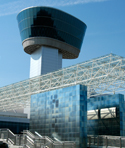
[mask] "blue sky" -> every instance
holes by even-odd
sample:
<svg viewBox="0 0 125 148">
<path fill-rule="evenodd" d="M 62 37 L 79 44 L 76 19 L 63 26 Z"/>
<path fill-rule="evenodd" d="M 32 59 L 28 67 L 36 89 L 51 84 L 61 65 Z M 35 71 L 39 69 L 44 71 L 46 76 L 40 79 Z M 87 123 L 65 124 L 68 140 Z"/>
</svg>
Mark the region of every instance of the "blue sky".
<svg viewBox="0 0 125 148">
<path fill-rule="evenodd" d="M 51 6 L 62 10 L 78 18 L 87 24 L 87 29 L 86 33 L 81 50 L 81 52 L 78 59 L 72 60 L 63 60 L 63 67 L 71 66 L 71 65 L 86 61 L 87 60 L 111 53 L 113 53 L 125 57 L 125 0 L 5 0 L 0 0 L 0 87 L 7 85 L 24 80 L 29 78 L 30 56 L 23 51 L 23 49 L 20 36 L 17 22 L 16 17 L 19 11 L 27 7 L 40 5 L 45 6 Z"/>
</svg>

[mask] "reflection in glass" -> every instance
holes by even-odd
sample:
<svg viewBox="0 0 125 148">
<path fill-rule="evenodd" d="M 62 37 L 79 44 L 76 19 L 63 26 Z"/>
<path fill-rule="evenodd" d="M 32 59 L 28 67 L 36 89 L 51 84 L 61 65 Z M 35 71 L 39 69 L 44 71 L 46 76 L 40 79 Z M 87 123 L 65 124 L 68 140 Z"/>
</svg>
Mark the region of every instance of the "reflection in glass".
<svg viewBox="0 0 125 148">
<path fill-rule="evenodd" d="M 46 37 L 53 38 L 71 45 L 79 49 L 81 48 L 82 43 L 85 33 L 86 29 L 86 25 L 82 22 L 76 18 L 66 13 L 59 10 L 53 8 L 43 7 L 33 7 L 24 10 L 19 13 L 17 17 L 19 27 L 22 41 L 23 41 L 28 38 L 35 37 Z"/>
<path fill-rule="evenodd" d="M 47 94 L 48 92 L 43 93 L 39 94 L 39 98 L 36 98 L 36 95 L 32 95 L 31 98 L 31 112 L 30 129 L 32 132 L 36 131 L 42 135 L 44 136 L 45 135 L 50 137 L 53 138 L 53 134 L 56 135 L 59 140 L 66 141 L 76 141 L 77 145 L 77 148 L 82 148 L 86 147 L 87 127 L 86 128 L 87 122 L 87 108 L 84 106 L 87 106 L 87 97 L 86 93 L 83 93 L 86 95 L 82 95 L 82 99 L 83 97 L 85 101 L 81 101 L 80 94 L 81 92 L 86 92 L 87 90 L 85 86 L 79 85 L 74 86 L 76 87 L 73 86 L 55 90 L 51 91 L 49 91 L 49 95 L 51 99 L 53 107 L 49 103 L 48 105 L 49 100 L 45 97 L 47 96 L 42 94 Z M 36 101 L 36 107 L 32 106 L 32 101 L 33 103 L 35 99 Z M 43 103 L 45 104 L 37 103 L 38 99 L 41 103 L 44 99 L 47 100 Z M 37 118 L 37 112 L 41 112 L 40 118 Z M 42 110 L 46 111 L 43 118 Z M 69 96 L 75 98 L 70 100 L 69 101 Z M 33 125 L 34 121 L 36 121 L 36 126 Z M 33 114 L 32 108 L 34 109 L 35 114 Z M 60 95 L 60 91 L 61 91 L 63 95 Z M 46 129 L 43 131 L 39 130 L 41 129 Z M 38 124 L 39 122 L 39 127 L 37 126 Z M 81 106 L 80 102 L 82 102 Z M 42 122 L 45 121 L 44 123 Z"/>
</svg>

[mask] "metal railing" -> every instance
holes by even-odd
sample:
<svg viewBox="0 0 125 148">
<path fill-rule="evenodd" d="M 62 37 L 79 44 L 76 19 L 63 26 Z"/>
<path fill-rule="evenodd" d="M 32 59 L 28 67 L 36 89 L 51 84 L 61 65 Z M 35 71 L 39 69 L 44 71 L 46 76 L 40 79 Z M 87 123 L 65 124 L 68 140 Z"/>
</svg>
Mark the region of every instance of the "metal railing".
<svg viewBox="0 0 125 148">
<path fill-rule="evenodd" d="M 31 132 L 27 130 L 23 131 L 23 133 L 19 135 L 17 135 L 13 133 L 8 129 L 0 129 L 0 138 L 5 140 L 9 143 L 8 144 L 19 146 L 30 148 L 45 148 L 43 147 L 48 146 L 50 148 L 75 148 L 76 146 L 75 142 L 69 141 L 55 141 L 50 138 L 46 136 L 42 136 L 38 133 L 35 135 L 31 133 Z"/>
<path fill-rule="evenodd" d="M 121 148 L 125 148 L 125 137 L 119 136 L 110 136 L 104 135 L 106 136 L 102 135 L 97 136 L 89 135 L 87 137 L 87 144 L 89 148 L 94 147 L 98 147 L 96 148 L 103 147 L 108 148 L 109 147 L 113 147 L 111 148 L 116 147 Z"/>
</svg>

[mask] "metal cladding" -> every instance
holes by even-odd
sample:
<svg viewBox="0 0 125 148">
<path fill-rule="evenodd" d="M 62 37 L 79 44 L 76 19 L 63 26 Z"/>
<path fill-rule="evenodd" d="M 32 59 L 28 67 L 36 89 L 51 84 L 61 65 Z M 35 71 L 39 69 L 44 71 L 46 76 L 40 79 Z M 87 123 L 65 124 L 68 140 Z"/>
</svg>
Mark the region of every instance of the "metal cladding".
<svg viewBox="0 0 125 148">
<path fill-rule="evenodd" d="M 32 7 L 25 9 L 20 12 L 17 17 L 20 32 L 23 46 L 25 52 L 29 54 L 31 54 L 36 50 L 42 46 L 47 46 L 59 49 L 59 52 L 62 53 L 64 59 L 73 59 L 78 57 L 82 44 L 85 33 L 87 27 L 86 24 L 81 21 L 73 16 L 57 9 L 48 7 Z"/>
</svg>

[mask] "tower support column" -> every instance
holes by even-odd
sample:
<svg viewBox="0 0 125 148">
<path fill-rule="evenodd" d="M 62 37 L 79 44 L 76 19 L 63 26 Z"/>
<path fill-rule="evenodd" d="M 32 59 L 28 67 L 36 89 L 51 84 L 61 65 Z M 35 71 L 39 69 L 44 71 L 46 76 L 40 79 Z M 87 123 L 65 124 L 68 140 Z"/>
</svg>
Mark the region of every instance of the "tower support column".
<svg viewBox="0 0 125 148">
<path fill-rule="evenodd" d="M 44 74 L 54 71 L 55 71 L 62 68 L 62 55 L 63 54 L 59 53 L 59 50 L 55 48 L 44 46 L 41 47 L 37 50 L 31 54 L 30 65 L 30 78 Z"/>
</svg>

